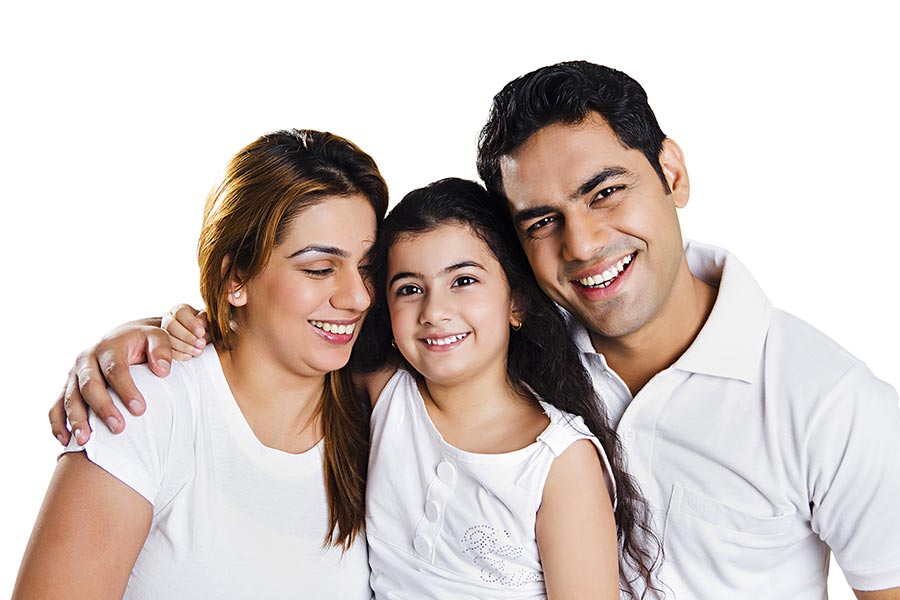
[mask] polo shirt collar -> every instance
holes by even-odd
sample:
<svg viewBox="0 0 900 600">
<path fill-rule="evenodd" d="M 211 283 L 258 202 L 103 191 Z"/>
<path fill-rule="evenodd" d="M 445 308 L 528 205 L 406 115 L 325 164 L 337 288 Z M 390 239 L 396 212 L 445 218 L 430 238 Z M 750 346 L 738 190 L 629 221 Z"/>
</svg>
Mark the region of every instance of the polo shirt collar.
<svg viewBox="0 0 900 600">
<path fill-rule="evenodd" d="M 716 301 L 707 321 L 690 347 L 671 367 L 681 370 L 754 383 L 759 375 L 759 367 L 772 310 L 771 304 L 745 266 L 726 250 L 688 240 L 684 247 L 690 271 L 697 277 L 718 289 Z M 574 341 L 583 354 L 597 355 L 586 328 L 566 312 L 573 329 Z M 604 356 L 599 354 L 604 368 L 608 368 Z"/>
<path fill-rule="evenodd" d="M 772 311 L 770 302 L 746 267 L 731 254 L 721 248 L 689 241 L 685 244 L 685 252 L 690 270 L 695 276 L 718 289 L 716 300 L 710 316 L 690 347 L 672 366 L 677 369 L 719 377 L 736 379 L 751 383 L 757 380 Z"/>
</svg>

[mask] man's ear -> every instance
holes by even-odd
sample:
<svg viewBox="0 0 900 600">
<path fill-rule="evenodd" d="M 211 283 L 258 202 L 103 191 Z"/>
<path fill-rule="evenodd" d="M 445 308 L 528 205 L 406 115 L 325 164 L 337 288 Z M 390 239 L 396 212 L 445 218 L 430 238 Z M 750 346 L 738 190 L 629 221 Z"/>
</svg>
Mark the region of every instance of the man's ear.
<svg viewBox="0 0 900 600">
<path fill-rule="evenodd" d="M 663 147 L 659 157 L 662 170 L 669 187 L 674 205 L 678 208 L 682 208 L 689 202 L 690 184 L 682 150 L 674 140 L 666 138 L 663 143 Z"/>
<path fill-rule="evenodd" d="M 221 272 L 222 276 L 229 276 L 229 280 L 227 287 L 228 300 L 231 305 L 235 307 L 244 306 L 247 302 L 247 290 L 243 283 L 235 278 L 234 274 L 229 275 L 231 264 L 231 256 L 227 255 L 222 259 Z"/>
</svg>

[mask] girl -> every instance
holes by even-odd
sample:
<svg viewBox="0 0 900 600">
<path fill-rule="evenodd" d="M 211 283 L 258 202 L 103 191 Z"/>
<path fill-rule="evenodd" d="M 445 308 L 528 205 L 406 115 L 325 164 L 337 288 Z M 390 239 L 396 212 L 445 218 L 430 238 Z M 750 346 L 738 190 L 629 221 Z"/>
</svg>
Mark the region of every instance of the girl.
<svg viewBox="0 0 900 600">
<path fill-rule="evenodd" d="M 622 549 L 625 592 L 638 578 L 649 588 L 651 568 L 641 540 L 649 532 L 644 504 L 632 481 L 622 470 L 617 438 L 608 425 L 558 308 L 539 291 L 507 215 L 499 212 L 478 183 L 449 178 L 410 193 L 393 209 L 382 226 L 372 257 L 376 303 L 352 364 L 359 371 L 377 370 L 363 381 L 375 402 L 371 422 L 371 447 L 367 493 L 367 527 L 373 588 L 378 598 L 619 598 L 617 538 Z M 403 366 L 393 370 L 378 358 L 390 339 Z"/>
<path fill-rule="evenodd" d="M 20 569 L 13 598 L 291 598 L 370 599 L 363 528 L 368 412 L 353 396 L 345 366 L 371 299 L 362 275 L 377 226 L 387 207 L 387 188 L 372 159 L 349 141 L 327 133 L 291 130 L 265 135 L 239 152 L 230 162 L 223 179 L 207 200 L 199 246 L 201 291 L 208 310 L 211 344 L 195 362 L 175 366 L 170 377 L 159 380 L 143 367 L 131 371 L 148 402 L 146 416 L 132 420 L 119 438 L 99 426 L 83 448 L 73 441 L 59 462 Z"/>
</svg>

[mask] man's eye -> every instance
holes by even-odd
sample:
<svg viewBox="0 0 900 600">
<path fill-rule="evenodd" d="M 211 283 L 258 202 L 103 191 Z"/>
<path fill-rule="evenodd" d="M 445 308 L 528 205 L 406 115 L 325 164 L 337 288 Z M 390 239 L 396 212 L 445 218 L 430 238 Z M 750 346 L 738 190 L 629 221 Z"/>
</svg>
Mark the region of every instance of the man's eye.
<svg viewBox="0 0 900 600">
<path fill-rule="evenodd" d="M 396 291 L 397 296 L 408 296 L 422 293 L 422 290 L 417 286 L 411 284 L 400 286 Z"/>
<path fill-rule="evenodd" d="M 304 269 L 303 272 L 308 275 L 315 277 L 324 277 L 332 273 L 335 270 L 332 268 L 325 268 L 323 269 Z"/>
<path fill-rule="evenodd" d="M 454 280 L 452 287 L 459 287 L 471 285 L 478 282 L 478 280 L 471 276 L 463 275 Z"/>
<path fill-rule="evenodd" d="M 552 223 L 557 219 L 552 216 L 548 216 L 540 219 L 527 227 L 527 231 L 530 233 L 535 232 L 540 229 L 543 228 Z"/>
<path fill-rule="evenodd" d="M 620 185 L 603 188 L 599 191 L 595 197 L 595 201 L 600 200 L 607 197 L 616 192 L 624 188 L 626 186 Z"/>
</svg>

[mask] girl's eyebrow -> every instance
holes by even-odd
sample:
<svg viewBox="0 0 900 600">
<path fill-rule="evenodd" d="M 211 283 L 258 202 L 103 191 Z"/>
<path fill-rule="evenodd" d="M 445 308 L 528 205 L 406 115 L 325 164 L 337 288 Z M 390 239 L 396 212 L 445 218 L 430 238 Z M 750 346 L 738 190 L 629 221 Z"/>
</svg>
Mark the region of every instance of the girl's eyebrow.
<svg viewBox="0 0 900 600">
<path fill-rule="evenodd" d="M 477 268 L 486 271 L 486 269 L 480 264 L 475 261 L 469 260 L 465 260 L 447 267 L 442 270 L 441 274 L 449 274 L 456 270 L 464 268 Z M 424 279 L 425 277 L 422 273 L 407 271 L 405 272 L 400 272 L 391 277 L 388 285 L 391 285 L 398 280 L 408 278 L 415 278 Z"/>
<path fill-rule="evenodd" d="M 337 247 L 331 246 L 310 245 L 296 251 L 287 257 L 290 259 L 306 253 L 315 252 L 327 254 L 339 257 L 340 258 L 347 258 L 351 255 L 345 250 Z"/>
</svg>

